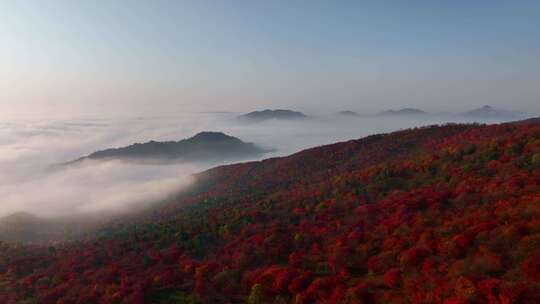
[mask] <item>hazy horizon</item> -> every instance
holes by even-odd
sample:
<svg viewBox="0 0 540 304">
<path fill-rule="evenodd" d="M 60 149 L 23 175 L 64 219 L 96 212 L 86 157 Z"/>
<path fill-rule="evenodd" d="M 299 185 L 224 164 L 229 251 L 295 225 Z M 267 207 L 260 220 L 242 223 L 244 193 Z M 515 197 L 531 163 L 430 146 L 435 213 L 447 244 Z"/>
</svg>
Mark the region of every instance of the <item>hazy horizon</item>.
<svg viewBox="0 0 540 304">
<path fill-rule="evenodd" d="M 14 1 L 0 3 L 0 17 L 3 21 L 0 44 L 0 101 L 2 108 L 0 119 L 19 117 L 47 118 L 56 117 L 109 117 L 158 116 L 192 112 L 217 111 L 245 112 L 267 108 L 288 108 L 316 114 L 341 110 L 372 112 L 393 108 L 414 107 L 433 112 L 466 110 L 486 104 L 521 112 L 540 112 L 540 18 L 540 3 L 533 1 L 443 2 L 423 1 L 394 2 L 390 1 L 335 2 L 331 1 L 235 1 L 224 3 L 205 1 L 104 1 L 93 2 L 57 0 L 53 1 Z"/>
</svg>

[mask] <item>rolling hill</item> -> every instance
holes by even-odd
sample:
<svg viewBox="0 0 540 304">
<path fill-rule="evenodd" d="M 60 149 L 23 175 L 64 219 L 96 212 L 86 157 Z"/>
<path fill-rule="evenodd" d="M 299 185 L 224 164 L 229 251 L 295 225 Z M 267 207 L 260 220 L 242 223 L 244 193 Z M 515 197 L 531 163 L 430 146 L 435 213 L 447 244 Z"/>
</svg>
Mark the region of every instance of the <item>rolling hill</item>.
<svg viewBox="0 0 540 304">
<path fill-rule="evenodd" d="M 87 156 L 78 159 L 70 163 L 75 163 L 86 160 L 107 160 L 112 159 L 134 161 L 177 162 L 210 162 L 228 160 L 240 160 L 248 158 L 258 157 L 274 150 L 261 148 L 252 143 L 247 143 L 235 137 L 230 136 L 220 132 L 201 132 L 190 138 L 178 141 L 169 141 L 165 142 L 151 141 L 144 143 L 136 143 L 125 147 L 108 149 L 95 152 Z"/>
<path fill-rule="evenodd" d="M 518 113 L 492 107 L 492 106 L 487 105 L 482 106 L 482 107 L 461 113 L 459 116 L 469 117 L 473 118 L 494 119 L 514 119 L 519 116 Z"/>
<path fill-rule="evenodd" d="M 261 111 L 256 111 L 241 115 L 237 118 L 241 121 L 250 122 L 259 122 L 269 120 L 291 120 L 304 119 L 308 117 L 304 114 L 300 112 L 289 110 L 279 109 L 273 110 L 268 109 Z"/>
<path fill-rule="evenodd" d="M 285 157 L 218 167 L 199 174 L 195 187 L 172 202 L 128 222 L 119 222 L 94 237 L 71 243 L 62 243 L 49 247 L 0 243 L 0 303 L 11 303 L 203 303 L 539 303 L 540 293 L 540 124 L 532 119 L 526 123 L 450 125 L 425 127 L 377 135 L 310 149 Z"/>
</svg>

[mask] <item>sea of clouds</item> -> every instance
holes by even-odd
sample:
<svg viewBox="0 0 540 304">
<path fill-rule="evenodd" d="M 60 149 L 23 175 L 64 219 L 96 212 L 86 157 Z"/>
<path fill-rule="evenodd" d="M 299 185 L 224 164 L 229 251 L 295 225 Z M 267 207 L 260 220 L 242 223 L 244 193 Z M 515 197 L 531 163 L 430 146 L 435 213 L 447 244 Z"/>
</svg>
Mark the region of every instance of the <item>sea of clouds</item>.
<svg viewBox="0 0 540 304">
<path fill-rule="evenodd" d="M 74 166 L 59 168 L 53 165 L 67 162 L 101 149 L 130 145 L 136 142 L 178 140 L 190 137 L 201 131 L 220 131 L 248 142 L 253 142 L 264 147 L 275 148 L 275 152 L 265 155 L 263 158 L 288 155 L 306 148 L 357 138 L 372 134 L 412 127 L 446 122 L 436 118 L 354 117 L 330 115 L 295 121 L 269 121 L 248 124 L 238 122 L 234 113 L 196 113 L 167 117 L 144 117 L 113 119 L 88 118 L 72 119 L 14 120 L 0 122 L 0 217 L 17 212 L 27 212 L 44 217 L 52 217 L 97 212 L 123 212 L 158 201 L 187 187 L 193 183 L 193 174 L 221 164 L 214 163 L 182 164 L 138 164 L 115 161 L 86 161 Z"/>
</svg>

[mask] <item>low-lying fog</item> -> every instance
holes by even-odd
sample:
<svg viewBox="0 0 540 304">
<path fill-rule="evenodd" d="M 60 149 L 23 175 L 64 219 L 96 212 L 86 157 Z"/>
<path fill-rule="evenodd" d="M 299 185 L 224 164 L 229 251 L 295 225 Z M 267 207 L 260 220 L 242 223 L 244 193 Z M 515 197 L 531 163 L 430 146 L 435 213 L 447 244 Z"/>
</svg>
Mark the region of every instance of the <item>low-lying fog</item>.
<svg viewBox="0 0 540 304">
<path fill-rule="evenodd" d="M 220 131 L 248 142 L 278 150 L 263 157 L 284 156 L 310 147 L 411 127 L 445 122 L 435 118 L 406 119 L 394 117 L 374 117 L 368 118 L 331 115 L 295 121 L 268 121 L 244 125 L 235 120 L 236 114 L 214 114 L 201 113 L 169 117 L 147 117 L 128 119 L 73 119 L 69 120 L 5 121 L 0 124 L 0 218 L 16 212 L 27 212 L 43 217 L 51 217 L 92 212 L 103 212 L 126 211 L 138 206 L 157 201 L 190 185 L 192 174 L 213 167 L 215 163 L 165 165 L 128 163 L 115 161 L 87 162 L 61 169 L 51 169 L 51 165 L 66 162 L 105 148 L 125 146 L 136 142 L 178 140 L 190 137 L 201 131 Z"/>
</svg>

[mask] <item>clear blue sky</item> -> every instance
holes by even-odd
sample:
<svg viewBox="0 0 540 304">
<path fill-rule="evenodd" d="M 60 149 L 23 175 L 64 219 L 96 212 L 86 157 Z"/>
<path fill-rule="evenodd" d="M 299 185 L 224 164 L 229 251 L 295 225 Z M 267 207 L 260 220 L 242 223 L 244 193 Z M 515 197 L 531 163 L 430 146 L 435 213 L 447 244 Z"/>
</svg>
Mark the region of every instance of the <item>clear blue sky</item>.
<svg viewBox="0 0 540 304">
<path fill-rule="evenodd" d="M 540 111 L 540 1 L 459 0 L 389 1 L 116 1 L 36 0 L 32 1 L 1 1 L 0 6 L 0 100 L 3 115 L 33 114 L 37 116 L 66 115 L 158 115 L 178 112 L 223 110 L 242 111 L 271 107 L 282 107 L 318 112 L 346 109 L 369 111 L 412 106 L 434 111 L 455 111 L 487 104 L 524 111 Z"/>
</svg>

